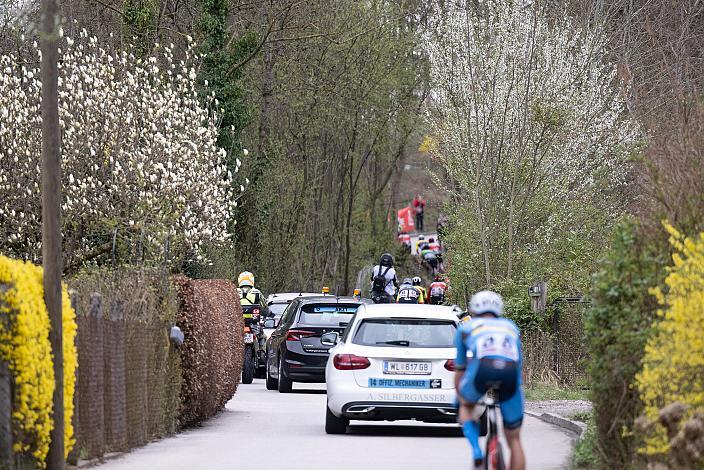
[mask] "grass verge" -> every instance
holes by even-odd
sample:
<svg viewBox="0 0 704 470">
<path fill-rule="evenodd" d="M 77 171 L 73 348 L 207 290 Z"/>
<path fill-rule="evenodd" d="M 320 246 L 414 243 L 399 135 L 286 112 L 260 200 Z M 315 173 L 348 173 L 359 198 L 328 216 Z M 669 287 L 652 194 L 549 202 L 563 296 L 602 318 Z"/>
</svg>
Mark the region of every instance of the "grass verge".
<svg viewBox="0 0 704 470">
<path fill-rule="evenodd" d="M 587 423 L 587 429 L 580 439 L 576 443 L 571 462 L 571 469 L 576 470 L 585 470 L 598 468 L 599 461 L 595 450 L 596 442 L 596 431 L 592 413 L 590 412 L 578 412 L 570 418 Z"/>
</svg>

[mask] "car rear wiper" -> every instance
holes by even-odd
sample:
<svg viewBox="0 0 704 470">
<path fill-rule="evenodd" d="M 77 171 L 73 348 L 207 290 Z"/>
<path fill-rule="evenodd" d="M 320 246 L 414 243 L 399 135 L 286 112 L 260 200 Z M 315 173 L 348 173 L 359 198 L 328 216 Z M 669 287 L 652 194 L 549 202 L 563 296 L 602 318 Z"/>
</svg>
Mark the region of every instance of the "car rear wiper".
<svg viewBox="0 0 704 470">
<path fill-rule="evenodd" d="M 376 344 L 385 344 L 403 346 L 408 346 L 410 345 L 410 341 L 406 340 L 392 340 L 390 341 L 377 341 Z"/>
</svg>

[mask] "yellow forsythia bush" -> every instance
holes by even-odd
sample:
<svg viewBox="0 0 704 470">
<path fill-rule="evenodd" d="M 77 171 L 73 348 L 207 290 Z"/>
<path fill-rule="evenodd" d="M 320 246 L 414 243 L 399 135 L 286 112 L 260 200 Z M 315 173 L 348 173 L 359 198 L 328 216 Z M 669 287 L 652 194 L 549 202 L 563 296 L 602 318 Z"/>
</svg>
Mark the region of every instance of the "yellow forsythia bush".
<svg viewBox="0 0 704 470">
<path fill-rule="evenodd" d="M 40 468 L 44 466 L 50 443 L 50 432 L 53 426 L 51 414 L 54 385 L 54 376 L 51 349 L 49 340 L 50 322 L 43 298 L 43 269 L 30 263 L 14 260 L 0 255 L 0 355 L 9 364 L 14 380 L 13 425 L 14 433 L 14 452 L 32 454 Z M 77 353 L 75 345 L 76 327 L 75 313 L 71 307 L 65 285 L 62 292 L 63 300 L 64 405 L 65 409 L 65 456 L 74 445 L 73 430 L 71 423 L 77 363 Z"/>
<path fill-rule="evenodd" d="M 698 412 L 704 411 L 704 232 L 693 238 L 686 237 L 666 223 L 674 253 L 672 257 L 674 265 L 670 267 L 666 282 L 668 289 L 664 292 L 659 288 L 652 290 L 662 308 L 658 313 L 661 318 L 656 327 L 656 332 L 646 345 L 642 371 L 637 378 L 637 386 L 645 407 L 645 414 L 649 422 L 654 424 L 646 437 L 641 452 L 649 456 L 666 455 L 670 450 L 670 440 L 662 423 L 661 409 L 672 404 L 684 405 L 683 422 Z"/>
</svg>

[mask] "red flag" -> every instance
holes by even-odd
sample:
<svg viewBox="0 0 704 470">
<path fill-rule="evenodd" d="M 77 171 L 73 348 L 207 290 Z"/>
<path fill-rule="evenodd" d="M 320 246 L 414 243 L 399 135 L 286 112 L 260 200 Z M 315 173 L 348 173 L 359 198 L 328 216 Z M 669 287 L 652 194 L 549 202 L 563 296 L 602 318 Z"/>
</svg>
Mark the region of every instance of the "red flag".
<svg viewBox="0 0 704 470">
<path fill-rule="evenodd" d="M 409 233 L 413 232 L 415 228 L 413 212 L 411 207 L 406 207 L 398 210 L 397 214 L 399 229 L 399 233 Z"/>
</svg>

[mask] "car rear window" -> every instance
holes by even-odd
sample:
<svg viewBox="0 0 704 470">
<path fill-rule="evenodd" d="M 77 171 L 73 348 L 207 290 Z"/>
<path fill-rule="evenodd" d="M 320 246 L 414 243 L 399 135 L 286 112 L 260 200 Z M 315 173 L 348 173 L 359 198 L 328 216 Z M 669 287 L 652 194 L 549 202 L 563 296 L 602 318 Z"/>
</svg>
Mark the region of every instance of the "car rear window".
<svg viewBox="0 0 704 470">
<path fill-rule="evenodd" d="M 456 325 L 450 321 L 422 319 L 364 319 L 355 333 L 352 343 L 361 345 L 380 347 L 442 348 L 449 348 L 454 347 L 454 338 L 456 330 Z"/>
<path fill-rule="evenodd" d="M 313 326 L 331 327 L 346 326 L 358 308 L 359 304 L 308 304 L 302 306 L 299 322 L 306 325 Z"/>
<path fill-rule="evenodd" d="M 273 303 L 268 306 L 270 312 L 272 312 L 276 318 L 280 317 L 288 305 L 288 303 Z"/>
</svg>

